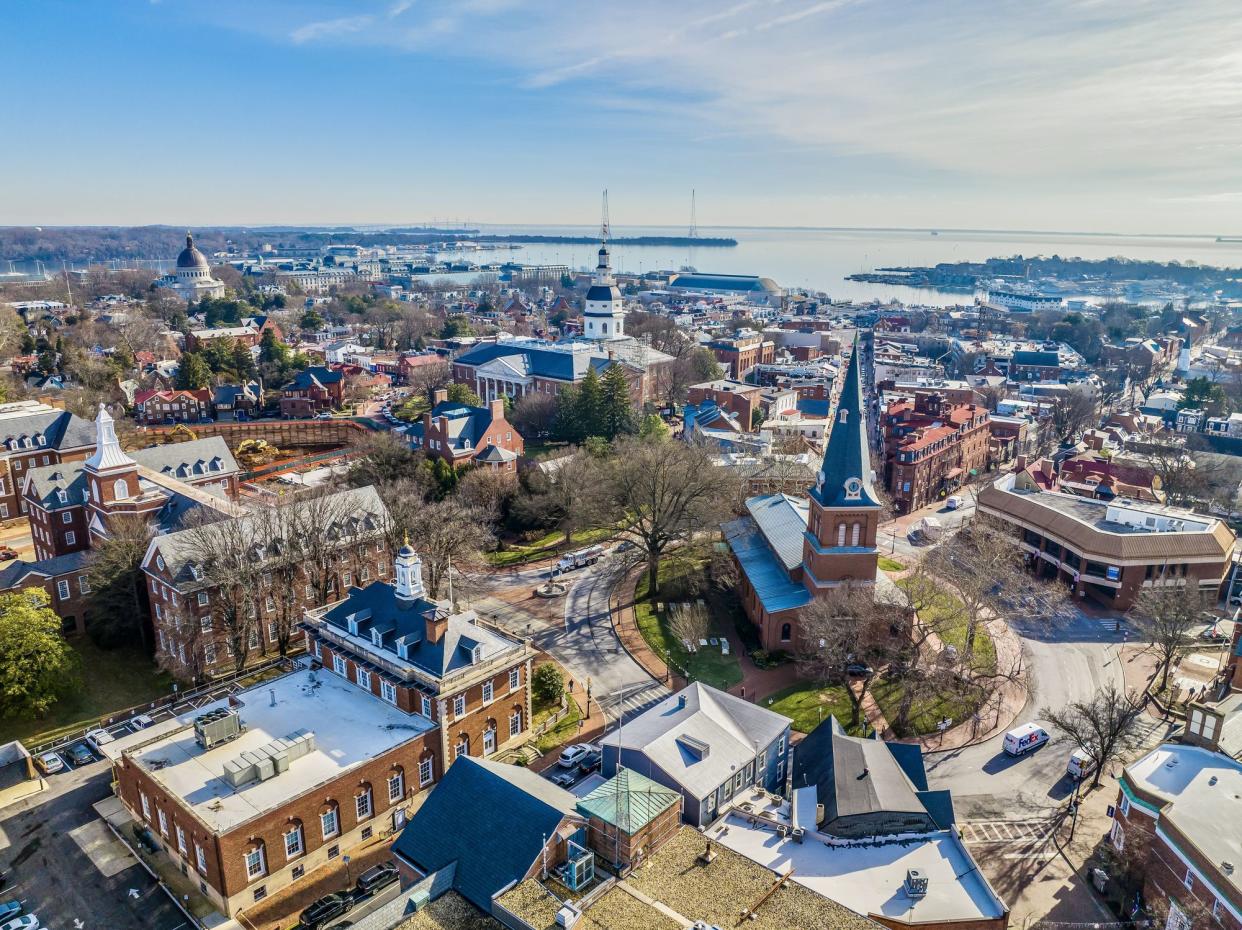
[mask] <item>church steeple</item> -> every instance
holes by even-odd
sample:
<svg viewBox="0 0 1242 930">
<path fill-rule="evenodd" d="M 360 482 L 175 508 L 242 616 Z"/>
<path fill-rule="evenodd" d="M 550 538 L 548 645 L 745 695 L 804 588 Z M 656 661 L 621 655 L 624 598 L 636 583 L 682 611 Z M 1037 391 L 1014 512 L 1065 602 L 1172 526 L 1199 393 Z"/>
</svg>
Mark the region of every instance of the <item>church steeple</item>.
<svg viewBox="0 0 1242 930">
<path fill-rule="evenodd" d="M 83 464 L 88 468 L 96 472 L 124 467 L 134 467 L 135 463 L 121 448 L 115 429 L 114 421 L 103 403 L 100 403 L 96 421 L 96 447 L 94 452 Z"/>
<path fill-rule="evenodd" d="M 866 410 L 861 383 L 860 363 L 861 349 L 856 337 L 815 487 L 809 493 L 820 505 L 827 508 L 850 507 L 878 507 L 879 503 L 874 490 L 867 434 Z"/>
<path fill-rule="evenodd" d="M 421 560 L 410 545 L 407 532 L 402 548 L 398 551 L 395 563 L 395 578 L 394 583 L 395 595 L 399 601 L 411 602 L 423 597 L 425 593 L 421 571 Z"/>
</svg>

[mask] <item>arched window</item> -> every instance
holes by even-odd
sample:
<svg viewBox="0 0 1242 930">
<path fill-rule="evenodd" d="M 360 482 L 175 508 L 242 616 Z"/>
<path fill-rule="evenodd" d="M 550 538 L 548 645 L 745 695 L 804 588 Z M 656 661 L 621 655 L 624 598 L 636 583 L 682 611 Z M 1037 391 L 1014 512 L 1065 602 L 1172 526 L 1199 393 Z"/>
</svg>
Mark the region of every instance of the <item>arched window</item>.
<svg viewBox="0 0 1242 930">
<path fill-rule="evenodd" d="M 861 528 L 861 524 L 857 522 L 852 524 L 851 535 L 851 546 L 857 546 L 860 544 Z"/>
<path fill-rule="evenodd" d="M 786 642 L 790 641 L 792 633 L 792 627 L 790 623 L 783 623 L 781 630 L 781 641 Z"/>
<path fill-rule="evenodd" d="M 602 327 L 602 332 L 607 335 L 608 329 L 608 324 L 603 322 Z"/>
<path fill-rule="evenodd" d="M 844 546 L 846 541 L 846 526 L 843 522 L 838 525 L 838 533 L 837 546 Z"/>
<path fill-rule="evenodd" d="M 126 480 L 122 478 L 115 481 L 114 486 L 114 497 L 117 499 L 124 499 L 129 497 L 128 486 Z"/>
</svg>

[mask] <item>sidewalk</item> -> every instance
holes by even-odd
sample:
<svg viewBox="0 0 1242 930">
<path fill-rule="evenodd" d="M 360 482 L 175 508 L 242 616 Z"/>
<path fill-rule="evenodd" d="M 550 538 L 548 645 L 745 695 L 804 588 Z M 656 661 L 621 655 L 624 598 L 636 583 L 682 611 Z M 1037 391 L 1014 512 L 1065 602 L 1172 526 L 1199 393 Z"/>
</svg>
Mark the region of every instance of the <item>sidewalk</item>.
<svg viewBox="0 0 1242 930">
<path fill-rule="evenodd" d="M 586 693 L 586 683 L 574 677 L 550 655 L 540 652 L 534 663 L 535 667 L 549 661 L 559 668 L 565 681 L 567 697 L 577 705 L 584 725 L 562 745 L 574 743 L 593 743 L 603 736 L 606 724 L 606 718 L 594 696 L 590 700 L 589 715 L 584 714 L 584 701 Z M 555 765 L 558 757 L 558 751 L 550 751 L 528 763 L 528 767 L 534 772 L 542 772 Z"/>
<path fill-rule="evenodd" d="M 609 595 L 610 617 L 616 635 L 628 654 L 656 680 L 666 684 L 674 691 L 680 690 L 688 683 L 683 676 L 674 673 L 671 677 L 668 664 L 649 647 L 638 628 L 634 606 L 636 585 L 645 567 L 640 564 L 627 571 L 613 588 Z"/>
</svg>

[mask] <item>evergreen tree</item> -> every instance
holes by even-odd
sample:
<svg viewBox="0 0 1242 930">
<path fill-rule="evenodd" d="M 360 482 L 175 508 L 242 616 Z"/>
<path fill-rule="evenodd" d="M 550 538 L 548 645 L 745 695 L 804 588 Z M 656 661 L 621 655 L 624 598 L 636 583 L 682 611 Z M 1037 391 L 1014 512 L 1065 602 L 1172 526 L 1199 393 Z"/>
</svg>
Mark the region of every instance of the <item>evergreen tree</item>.
<svg viewBox="0 0 1242 930">
<path fill-rule="evenodd" d="M 579 419 L 579 389 L 575 386 L 566 386 L 557 397 L 557 408 L 553 423 L 552 432 L 555 437 L 563 441 L 576 444 L 581 443 L 585 436 L 583 425 Z"/>
<path fill-rule="evenodd" d="M 583 437 L 606 435 L 603 419 L 604 403 L 604 393 L 602 384 L 594 368 L 590 368 L 584 378 L 577 395 L 577 420 Z"/>
<path fill-rule="evenodd" d="M 189 352 L 182 356 L 176 380 L 176 388 L 181 389 L 192 390 L 207 387 L 211 379 L 211 372 L 207 364 L 199 354 L 194 352 Z"/>
<path fill-rule="evenodd" d="M 643 418 L 639 431 L 640 438 L 659 441 L 669 438 L 671 434 L 670 429 L 660 416 L 652 413 Z"/>
<path fill-rule="evenodd" d="M 450 402 L 462 404 L 469 406 L 482 406 L 482 401 L 478 394 L 468 385 L 463 383 L 454 382 L 447 386 L 447 398 Z"/>
<path fill-rule="evenodd" d="M 614 364 L 608 370 L 602 380 L 602 398 L 600 418 L 601 434 L 611 441 L 619 435 L 630 434 L 636 431 L 636 416 L 630 393 L 629 383 L 620 365 Z"/>
<path fill-rule="evenodd" d="M 0 703 L 0 717 L 29 719 L 43 714 L 56 700 L 77 688 L 80 683 L 78 658 L 61 633 L 61 620 L 49 606 L 49 596 L 40 587 L 0 594 L 0 693 L 4 698 Z"/>
<path fill-rule="evenodd" d="M 244 382 L 257 377 L 257 369 L 250 348 L 241 342 L 235 342 L 232 351 L 232 363 L 231 367 L 236 374 L 239 381 Z"/>
</svg>

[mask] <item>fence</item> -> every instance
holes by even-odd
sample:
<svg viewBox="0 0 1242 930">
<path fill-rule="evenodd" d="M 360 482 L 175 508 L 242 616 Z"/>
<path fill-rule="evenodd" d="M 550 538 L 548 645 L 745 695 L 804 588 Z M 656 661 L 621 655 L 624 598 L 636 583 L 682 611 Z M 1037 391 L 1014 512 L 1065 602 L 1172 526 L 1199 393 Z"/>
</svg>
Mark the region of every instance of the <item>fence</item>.
<svg viewBox="0 0 1242 930">
<path fill-rule="evenodd" d="M 532 729 L 532 737 L 537 737 L 547 732 L 552 729 L 569 714 L 569 700 L 567 695 L 562 692 L 561 699 L 561 705 L 559 709 L 547 718 L 540 724 Z"/>
</svg>

